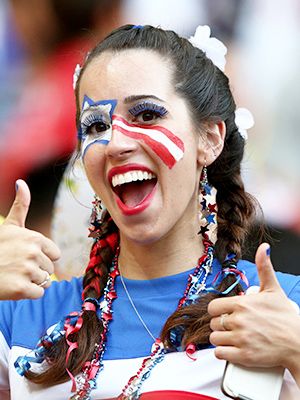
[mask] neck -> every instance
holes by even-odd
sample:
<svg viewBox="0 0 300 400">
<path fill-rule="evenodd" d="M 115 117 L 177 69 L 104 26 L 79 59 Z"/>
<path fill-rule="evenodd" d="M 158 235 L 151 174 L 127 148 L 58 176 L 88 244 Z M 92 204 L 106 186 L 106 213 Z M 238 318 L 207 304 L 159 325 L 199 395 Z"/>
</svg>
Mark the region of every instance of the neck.
<svg viewBox="0 0 300 400">
<path fill-rule="evenodd" d="M 132 279 L 152 279 L 172 275 L 189 270 L 196 266 L 199 258 L 204 253 L 204 247 L 202 241 L 202 236 L 197 234 L 197 227 L 194 226 L 186 232 L 187 229 L 177 229 L 167 235 L 159 240 L 150 244 L 140 244 L 129 240 L 121 235 L 119 263 L 124 277 Z"/>
</svg>

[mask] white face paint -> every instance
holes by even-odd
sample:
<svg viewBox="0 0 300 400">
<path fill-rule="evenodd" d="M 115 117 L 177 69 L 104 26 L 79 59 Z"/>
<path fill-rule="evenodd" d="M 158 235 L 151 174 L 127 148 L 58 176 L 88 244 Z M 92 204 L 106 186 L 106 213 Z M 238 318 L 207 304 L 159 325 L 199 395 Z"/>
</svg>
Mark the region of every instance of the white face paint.
<svg viewBox="0 0 300 400">
<path fill-rule="evenodd" d="M 110 100 L 95 102 L 86 96 L 84 98 L 82 110 L 80 118 L 80 128 L 79 137 L 82 142 L 81 155 L 83 160 L 85 155 L 85 154 L 89 147 L 94 144 L 107 145 L 111 139 L 112 131 L 112 115 L 116 105 L 116 100 Z"/>
</svg>

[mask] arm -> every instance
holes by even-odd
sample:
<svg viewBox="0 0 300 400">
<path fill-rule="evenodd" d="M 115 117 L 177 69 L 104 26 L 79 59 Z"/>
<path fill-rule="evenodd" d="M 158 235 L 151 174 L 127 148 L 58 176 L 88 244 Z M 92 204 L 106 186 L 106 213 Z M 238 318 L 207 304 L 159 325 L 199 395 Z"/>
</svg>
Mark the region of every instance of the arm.
<svg viewBox="0 0 300 400">
<path fill-rule="evenodd" d="M 266 367 L 281 366 L 288 368 L 300 388 L 300 318 L 298 312 L 292 304 L 280 286 L 273 269 L 270 258 L 267 252 L 268 246 L 264 244 L 259 247 L 256 257 L 256 261 L 260 282 L 260 291 L 246 296 L 239 296 L 214 300 L 209 304 L 208 311 L 212 317 L 211 324 L 212 333 L 210 337 L 211 343 L 216 346 L 215 353 L 217 358 L 224 359 L 231 362 L 249 367 Z M 222 313 L 226 316 L 221 318 Z"/>
</svg>

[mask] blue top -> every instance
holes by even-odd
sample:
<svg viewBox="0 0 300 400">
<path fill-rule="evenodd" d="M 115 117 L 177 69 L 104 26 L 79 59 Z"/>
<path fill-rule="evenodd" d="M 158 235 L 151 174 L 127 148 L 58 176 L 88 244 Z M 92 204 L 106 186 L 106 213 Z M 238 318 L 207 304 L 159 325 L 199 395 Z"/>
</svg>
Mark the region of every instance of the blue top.
<svg viewBox="0 0 300 400">
<path fill-rule="evenodd" d="M 46 330 L 72 311 L 81 311 L 81 304 L 82 278 L 74 278 L 70 281 L 55 282 L 45 291 L 45 295 L 41 298 L 36 300 L 6 301 L 0 302 L 0 330 L 3 334 L 9 347 L 19 346 L 31 349 L 35 347 L 40 337 L 44 334 Z M 154 337 L 158 337 L 166 320 L 177 308 L 178 301 L 184 293 L 189 275 L 194 270 L 190 270 L 175 275 L 149 280 L 138 280 L 124 279 L 126 286 L 139 313 Z M 116 278 L 116 290 L 118 297 L 113 303 L 113 320 L 109 325 L 109 330 L 107 344 L 104 359 L 120 359 L 142 357 L 149 355 L 153 340 L 139 320 L 131 305 L 125 292 L 119 277 Z M 300 277 L 277 272 L 277 277 L 287 296 L 300 305 Z M 255 264 L 245 261 L 240 261 L 238 265 L 239 269 L 244 271 L 251 285 L 260 285 Z M 221 269 L 219 262 L 214 259 L 212 272 L 207 279 L 207 286 L 211 286 L 214 277 Z"/>
</svg>

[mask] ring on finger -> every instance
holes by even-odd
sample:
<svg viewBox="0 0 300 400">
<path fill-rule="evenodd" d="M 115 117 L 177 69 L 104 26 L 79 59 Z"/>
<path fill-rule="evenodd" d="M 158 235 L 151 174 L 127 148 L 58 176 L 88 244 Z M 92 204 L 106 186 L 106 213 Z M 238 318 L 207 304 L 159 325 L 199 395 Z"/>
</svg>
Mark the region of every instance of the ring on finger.
<svg viewBox="0 0 300 400">
<path fill-rule="evenodd" d="M 228 314 L 226 313 L 222 314 L 221 314 L 220 318 L 220 322 L 221 326 L 223 329 L 223 330 L 227 331 L 228 329 L 228 327 L 226 327 L 226 319 L 228 316 Z"/>
<path fill-rule="evenodd" d="M 43 288 L 48 284 L 51 279 L 50 274 L 49 275 L 48 271 L 44 271 L 46 272 L 46 276 L 44 280 L 45 281 L 43 281 L 39 284 L 38 285 L 38 286 Z"/>
</svg>

